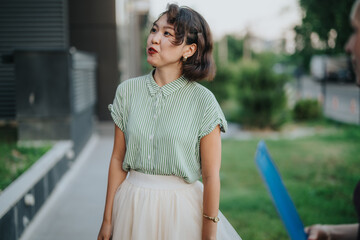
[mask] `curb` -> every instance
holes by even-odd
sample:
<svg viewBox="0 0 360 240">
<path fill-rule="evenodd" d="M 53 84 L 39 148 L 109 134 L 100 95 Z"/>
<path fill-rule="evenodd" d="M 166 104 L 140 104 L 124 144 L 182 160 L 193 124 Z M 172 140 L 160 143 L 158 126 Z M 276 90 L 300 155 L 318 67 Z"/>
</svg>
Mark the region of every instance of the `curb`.
<svg viewBox="0 0 360 240">
<path fill-rule="evenodd" d="M 46 218 L 49 211 L 55 207 L 56 201 L 63 193 L 71 182 L 77 175 L 78 171 L 80 171 L 90 156 L 99 139 L 98 135 L 93 134 L 83 149 L 79 154 L 71 168 L 64 176 L 59 183 L 56 188 L 43 206 L 32 221 L 29 226 L 24 232 L 20 239 L 21 240 L 25 240 L 30 239 L 36 230 L 42 223 Z"/>
<path fill-rule="evenodd" d="M 53 191 L 57 184 L 68 170 L 74 157 L 73 145 L 73 141 L 59 141 L 35 163 L 3 191 L 0 196 L 0 239 L 13 240 L 19 239 L 20 237 L 31 221 Z"/>
</svg>

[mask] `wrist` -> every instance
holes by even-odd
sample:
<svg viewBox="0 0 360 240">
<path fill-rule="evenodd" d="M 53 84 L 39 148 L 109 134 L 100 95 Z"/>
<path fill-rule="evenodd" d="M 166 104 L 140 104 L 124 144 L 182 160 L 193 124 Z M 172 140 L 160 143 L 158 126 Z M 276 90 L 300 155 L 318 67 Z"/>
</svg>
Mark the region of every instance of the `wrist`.
<svg viewBox="0 0 360 240">
<path fill-rule="evenodd" d="M 104 218 L 102 222 L 104 224 L 109 224 L 110 225 L 111 224 L 111 220 L 110 220 L 106 218 Z"/>
<path fill-rule="evenodd" d="M 327 240 L 335 240 L 332 235 L 331 230 L 331 226 L 329 225 L 320 225 L 321 228 L 326 237 Z"/>
<path fill-rule="evenodd" d="M 204 218 L 213 222 L 216 223 L 220 221 L 219 217 L 217 216 L 212 217 L 205 214 L 203 214 L 203 216 Z"/>
<path fill-rule="evenodd" d="M 209 231 L 203 231 L 202 236 L 202 238 L 200 239 L 205 240 L 216 240 L 216 231 L 211 231 L 211 230 Z"/>
<path fill-rule="evenodd" d="M 216 239 L 217 228 L 217 224 L 213 224 L 215 223 L 211 221 L 204 218 L 203 220 L 202 233 L 202 240 L 205 240 Z"/>
<path fill-rule="evenodd" d="M 323 230 L 326 234 L 327 238 L 327 240 L 332 240 L 351 239 L 357 239 L 358 225 L 359 224 L 336 224 L 334 225 L 322 225 Z"/>
<path fill-rule="evenodd" d="M 213 237 L 213 236 L 209 237 L 205 237 L 201 239 L 203 240 L 216 240 L 216 236 Z"/>
</svg>

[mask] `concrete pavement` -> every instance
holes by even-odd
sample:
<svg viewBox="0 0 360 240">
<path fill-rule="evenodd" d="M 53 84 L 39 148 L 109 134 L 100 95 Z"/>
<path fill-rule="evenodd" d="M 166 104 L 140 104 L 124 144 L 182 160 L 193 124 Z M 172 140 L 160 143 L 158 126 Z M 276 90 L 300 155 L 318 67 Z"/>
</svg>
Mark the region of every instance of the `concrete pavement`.
<svg viewBox="0 0 360 240">
<path fill-rule="evenodd" d="M 113 123 L 110 122 L 105 124 L 100 124 L 98 128 L 98 133 L 92 137 L 72 167 L 64 177 L 56 188 L 54 192 L 29 226 L 22 236 L 20 240 L 61 240 L 70 239 L 83 240 L 96 239 L 101 222 L 105 200 L 108 167 L 113 144 Z"/>
<path fill-rule="evenodd" d="M 105 200 L 108 168 L 113 144 L 113 140 L 114 124 L 111 122 L 98 124 L 97 134 L 92 137 L 83 150 L 72 167 L 66 174 L 56 188 L 51 196 L 23 234 L 20 240 L 83 240 L 96 239 L 101 222 Z M 242 140 L 263 137 L 253 133 L 244 131 L 236 124 L 229 124 L 229 129 L 228 133 L 222 135 L 223 138 L 232 138 Z M 286 137 L 293 138 L 306 136 L 315 133 L 310 129 L 300 129 L 296 131 L 288 131 L 285 133 L 273 133 L 272 137 L 279 138 Z M 266 135 L 267 139 L 272 136 Z"/>
</svg>

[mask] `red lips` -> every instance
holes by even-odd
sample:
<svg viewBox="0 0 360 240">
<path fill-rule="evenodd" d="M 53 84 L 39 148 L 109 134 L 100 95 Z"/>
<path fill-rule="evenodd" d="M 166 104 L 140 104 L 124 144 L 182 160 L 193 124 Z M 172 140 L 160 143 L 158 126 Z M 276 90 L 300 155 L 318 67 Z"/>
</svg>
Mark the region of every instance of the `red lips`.
<svg viewBox="0 0 360 240">
<path fill-rule="evenodd" d="M 148 52 L 149 54 L 153 54 L 158 53 L 158 51 L 151 47 L 149 49 L 148 47 Z"/>
</svg>

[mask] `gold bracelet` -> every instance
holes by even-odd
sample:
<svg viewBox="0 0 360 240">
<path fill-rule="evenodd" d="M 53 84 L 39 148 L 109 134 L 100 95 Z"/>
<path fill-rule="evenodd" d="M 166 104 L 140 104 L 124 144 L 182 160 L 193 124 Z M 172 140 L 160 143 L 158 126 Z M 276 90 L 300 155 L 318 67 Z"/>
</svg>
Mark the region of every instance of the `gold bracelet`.
<svg viewBox="0 0 360 240">
<path fill-rule="evenodd" d="M 220 220 L 218 216 L 214 217 L 206 216 L 208 215 L 203 214 L 203 218 L 204 217 L 208 219 L 211 220 L 215 223 L 219 222 Z"/>
</svg>

